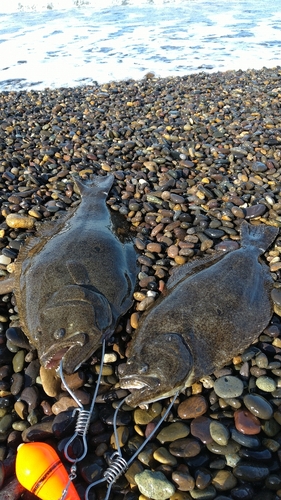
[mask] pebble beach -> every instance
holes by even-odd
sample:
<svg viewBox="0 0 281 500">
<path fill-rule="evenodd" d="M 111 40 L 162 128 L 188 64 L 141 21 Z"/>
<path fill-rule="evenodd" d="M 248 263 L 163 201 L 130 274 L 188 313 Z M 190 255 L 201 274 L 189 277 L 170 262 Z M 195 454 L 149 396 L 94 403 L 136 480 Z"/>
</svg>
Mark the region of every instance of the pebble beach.
<svg viewBox="0 0 281 500">
<path fill-rule="evenodd" d="M 60 217 L 79 204 L 80 198 L 74 187 L 72 173 L 84 179 L 113 172 L 115 180 L 107 201 L 112 211 L 119 212 L 127 223 L 139 253 L 139 273 L 133 308 L 122 319 L 114 336 L 107 346 L 100 388 L 89 432 L 89 453 L 78 466 L 78 475 L 74 482 L 81 500 L 88 485 L 101 477 L 116 446 L 113 430 L 113 410 L 128 392 L 120 388 L 117 369 L 126 359 L 126 349 L 143 313 L 161 294 L 174 268 L 218 251 L 231 251 L 240 247 L 239 227 L 244 219 L 254 225 L 260 224 L 281 227 L 280 163 L 281 151 L 281 67 L 269 69 L 190 74 L 184 77 L 157 78 L 150 72 L 141 80 L 127 80 L 83 87 L 1 92 L 0 97 L 0 188 L 1 209 L 0 230 L 0 276 L 3 280 L 12 274 L 19 249 L 28 237 L 36 233 L 40 224 Z M 169 499 L 174 500 L 276 500 L 281 498 L 281 341 L 279 337 L 281 330 L 281 240 L 278 236 L 274 244 L 264 255 L 274 281 L 272 296 L 274 311 L 270 323 L 254 344 L 219 371 L 207 376 L 179 395 L 167 419 L 127 471 L 115 484 L 110 499 L 125 500 Z M 71 413 L 77 404 L 68 395 L 54 370 L 42 371 L 36 353 L 20 335 L 17 308 L 13 293 L 0 296 L 0 500 L 15 499 L 31 500 L 37 498 L 19 485 L 13 473 L 17 447 L 21 442 L 42 441 L 54 446 L 68 471 L 70 466 L 63 456 L 64 445 L 73 432 L 75 423 Z M 117 418 L 118 434 L 123 455 L 128 460 L 154 428 L 171 400 L 167 399 L 152 403 L 148 409 L 123 406 Z M 67 377 L 67 382 L 84 406 L 90 405 L 99 371 L 101 351 L 97 351 L 76 373 Z M 102 500 L 106 493 L 105 485 L 91 489 L 89 500 Z"/>
</svg>

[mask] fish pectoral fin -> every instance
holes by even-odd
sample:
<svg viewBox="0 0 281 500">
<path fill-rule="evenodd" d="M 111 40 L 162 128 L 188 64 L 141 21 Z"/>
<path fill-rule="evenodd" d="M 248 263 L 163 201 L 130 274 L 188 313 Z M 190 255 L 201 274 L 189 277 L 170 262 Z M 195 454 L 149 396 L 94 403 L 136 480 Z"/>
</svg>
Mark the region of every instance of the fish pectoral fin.
<svg viewBox="0 0 281 500">
<path fill-rule="evenodd" d="M 90 286 L 68 285 L 54 293 L 49 299 L 41 313 L 45 317 L 53 318 L 54 316 L 60 314 L 57 312 L 61 310 L 60 317 L 65 317 L 71 314 L 73 318 L 78 317 L 82 310 L 84 314 L 90 315 L 94 324 L 94 328 L 102 333 L 110 329 L 114 318 L 117 314 L 113 315 L 111 305 L 104 295 L 98 292 L 95 288 Z"/>
<path fill-rule="evenodd" d="M 88 302 L 87 293 L 86 294 L 84 288 L 78 285 L 66 285 L 55 292 L 49 299 L 46 303 L 44 309 L 46 310 L 54 308 L 63 307 L 70 302 L 79 301 L 84 302 L 84 301 Z M 88 292 L 87 288 L 86 292 Z"/>
<path fill-rule="evenodd" d="M 101 294 L 92 291 L 91 296 L 91 300 L 95 313 L 95 323 L 98 330 L 103 331 L 107 330 L 111 325 L 113 320 L 112 311 L 110 304 L 106 298 Z"/>
<path fill-rule="evenodd" d="M 80 285 L 86 285 L 90 284 L 90 279 L 87 270 L 84 265 L 79 262 L 75 260 L 67 260 L 66 265 L 67 269 L 73 280 L 75 284 Z"/>
</svg>

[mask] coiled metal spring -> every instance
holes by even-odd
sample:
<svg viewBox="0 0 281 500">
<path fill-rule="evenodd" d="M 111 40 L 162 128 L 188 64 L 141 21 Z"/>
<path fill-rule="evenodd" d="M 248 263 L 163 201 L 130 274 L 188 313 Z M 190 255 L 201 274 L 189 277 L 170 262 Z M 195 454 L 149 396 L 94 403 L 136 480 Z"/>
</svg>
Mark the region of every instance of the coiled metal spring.
<svg viewBox="0 0 281 500">
<path fill-rule="evenodd" d="M 72 463 L 76 463 L 82 460 L 86 455 L 88 450 L 87 441 L 87 432 L 90 424 L 91 416 L 93 412 L 96 399 L 101 378 L 104 359 L 105 349 L 105 341 L 103 341 L 102 347 L 102 351 L 100 371 L 97 382 L 96 387 L 91 405 L 90 410 L 85 410 L 83 406 L 74 393 L 68 386 L 65 380 L 63 373 L 63 360 L 61 361 L 59 371 L 61 379 L 66 389 L 70 395 L 76 403 L 78 407 L 73 411 L 72 416 L 78 413 L 75 429 L 74 435 L 69 439 L 64 448 L 64 453 L 67 460 Z M 70 446 L 73 442 L 78 436 L 82 439 L 83 450 L 80 456 L 79 456 L 74 459 L 69 455 L 68 451 Z"/>
<path fill-rule="evenodd" d="M 89 500 L 89 492 L 91 488 L 106 481 L 108 483 L 108 487 L 106 495 L 104 500 L 108 500 L 110 495 L 111 489 L 116 480 L 128 469 L 132 462 L 136 459 L 138 455 L 146 445 L 151 438 L 153 434 L 155 434 L 158 429 L 170 411 L 179 393 L 177 392 L 170 403 L 164 414 L 158 422 L 155 427 L 151 434 L 146 438 L 142 444 L 131 458 L 127 462 L 122 456 L 117 431 L 117 415 L 120 408 L 127 398 L 122 399 L 116 408 L 114 415 L 113 421 L 114 433 L 117 449 L 117 451 L 112 454 L 110 458 L 110 465 L 105 471 L 102 478 L 94 482 L 88 486 L 85 495 L 85 500 Z"/>
<path fill-rule="evenodd" d="M 108 484 L 113 484 L 128 468 L 128 464 L 126 460 L 117 452 L 114 452 L 110 458 L 110 465 L 108 469 L 104 472 L 104 477 L 105 477 Z"/>
<path fill-rule="evenodd" d="M 91 412 L 87 410 L 78 409 L 74 411 L 79 413 L 78 414 L 78 415 L 75 428 L 75 433 L 80 436 L 82 436 L 87 433 L 90 423 L 91 416 Z"/>
</svg>

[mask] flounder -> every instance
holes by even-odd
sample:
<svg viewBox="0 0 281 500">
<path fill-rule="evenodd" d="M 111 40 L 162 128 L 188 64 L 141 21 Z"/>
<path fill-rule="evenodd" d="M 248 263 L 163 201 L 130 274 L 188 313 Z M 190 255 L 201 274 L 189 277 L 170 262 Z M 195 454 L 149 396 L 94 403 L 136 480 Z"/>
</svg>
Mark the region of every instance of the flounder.
<svg viewBox="0 0 281 500">
<path fill-rule="evenodd" d="M 167 295 L 157 301 L 153 308 L 145 313 L 129 347 L 127 363 L 119 366 L 120 386 L 128 389 L 132 392 L 125 401 L 133 407 L 169 396 L 191 385 L 196 381 L 223 366 L 252 343 L 269 323 L 273 310 L 270 293 L 274 284 L 267 265 L 260 260 L 260 256 L 274 240 L 278 233 L 278 228 L 261 225 L 253 226 L 244 221 L 241 225 L 241 248 L 228 253 L 218 254 L 181 266 L 167 282 Z"/>
<path fill-rule="evenodd" d="M 137 256 L 131 239 L 118 233 L 124 222 L 114 220 L 121 215 L 109 210 L 106 200 L 115 178 L 111 175 L 94 177 L 92 181 L 85 183 L 78 179 L 74 180 L 82 198 L 80 205 L 60 220 L 42 225 L 42 229 L 37 236 L 29 239 L 20 251 L 16 264 L 15 277 L 15 293 L 21 325 L 30 342 L 37 350 L 41 364 L 46 368 L 57 366 L 62 357 L 64 372 L 71 373 L 95 351 L 104 339 L 109 338 L 113 334 L 119 319 L 131 306 L 137 271 L 136 262 Z"/>
</svg>

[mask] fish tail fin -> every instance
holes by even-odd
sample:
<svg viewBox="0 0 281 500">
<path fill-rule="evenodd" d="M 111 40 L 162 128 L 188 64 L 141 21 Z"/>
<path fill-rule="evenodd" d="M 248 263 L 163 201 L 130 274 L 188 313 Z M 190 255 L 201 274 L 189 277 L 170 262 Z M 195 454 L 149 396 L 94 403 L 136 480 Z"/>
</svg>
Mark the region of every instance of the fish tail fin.
<svg viewBox="0 0 281 500">
<path fill-rule="evenodd" d="M 82 181 L 79 177 L 74 175 L 72 176 L 76 186 L 81 196 L 91 194 L 91 196 L 95 195 L 95 191 L 98 194 L 103 194 L 107 196 L 112 186 L 114 179 L 114 175 L 109 174 L 105 176 L 95 176 L 91 179 L 86 181 Z"/>
<path fill-rule="evenodd" d="M 271 244 L 277 236 L 280 230 L 276 227 L 264 225 L 259 225 L 255 226 L 250 224 L 245 221 L 243 221 L 240 228 L 241 240 L 241 246 L 244 247 L 251 245 L 259 249 L 261 253 L 265 252 L 266 250 Z"/>
</svg>

